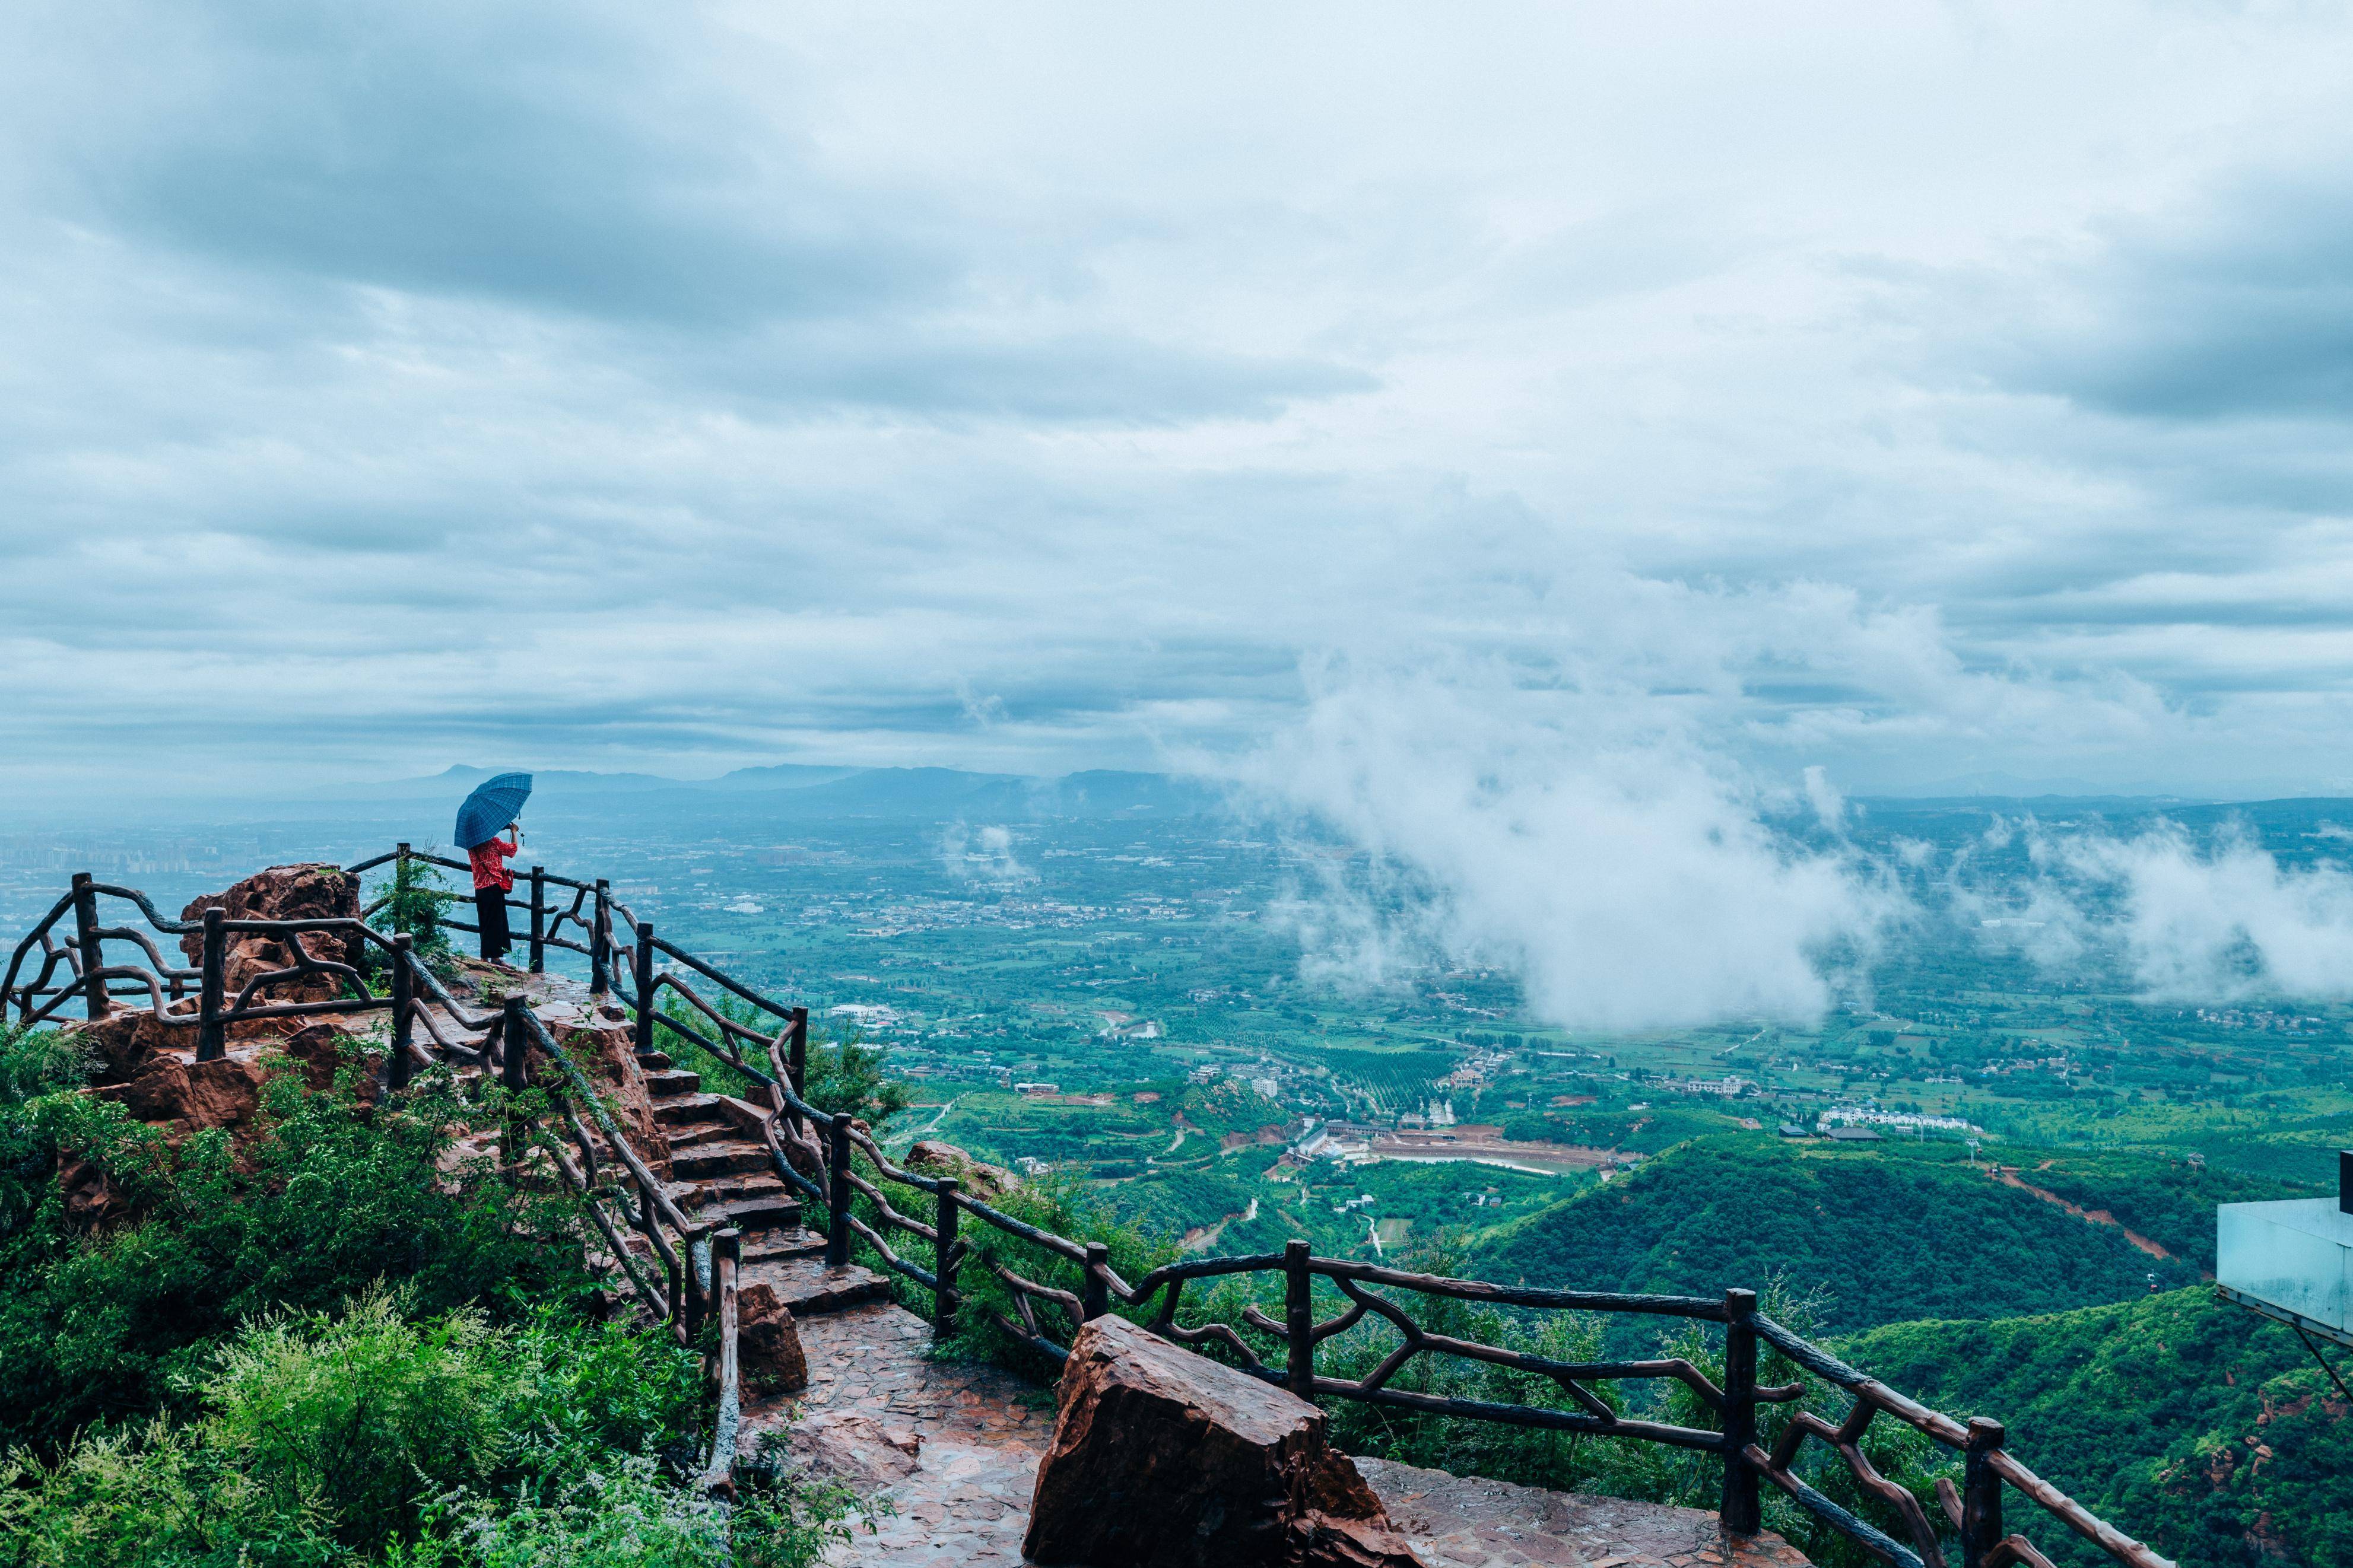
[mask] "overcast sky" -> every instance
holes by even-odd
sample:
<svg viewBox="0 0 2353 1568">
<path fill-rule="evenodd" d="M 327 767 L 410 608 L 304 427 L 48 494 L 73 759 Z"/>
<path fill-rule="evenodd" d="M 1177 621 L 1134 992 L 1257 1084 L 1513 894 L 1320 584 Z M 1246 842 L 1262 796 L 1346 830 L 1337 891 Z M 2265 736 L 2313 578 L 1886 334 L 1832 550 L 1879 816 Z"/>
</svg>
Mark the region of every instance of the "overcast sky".
<svg viewBox="0 0 2353 1568">
<path fill-rule="evenodd" d="M 2353 789 L 2353 24 L 2338 5 L 2052 5 L 735 6 L 22 1 L 0 16 L 0 784 L 20 796 L 137 775 L 230 784 L 418 774 L 458 762 L 703 773 L 775 761 L 931 762 L 1043 772 L 1263 750 L 1317 703 L 1409 681 L 1419 701 L 1659 736 L 1791 784 L 1809 765 L 1848 794 L 1963 779 L 2250 795 Z"/>
</svg>

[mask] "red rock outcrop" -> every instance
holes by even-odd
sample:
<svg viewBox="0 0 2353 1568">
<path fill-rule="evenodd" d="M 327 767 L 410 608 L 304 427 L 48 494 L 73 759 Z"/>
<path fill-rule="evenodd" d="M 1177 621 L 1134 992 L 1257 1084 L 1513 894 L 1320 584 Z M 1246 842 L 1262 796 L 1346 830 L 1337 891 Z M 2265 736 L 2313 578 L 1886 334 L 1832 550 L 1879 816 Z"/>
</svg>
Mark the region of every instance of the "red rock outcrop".
<svg viewBox="0 0 2353 1568">
<path fill-rule="evenodd" d="M 93 1080 L 100 1083 L 123 1083 L 137 1074 L 142 1064 L 158 1054 L 191 1054 L 197 1041 L 194 1022 L 177 1026 L 163 1023 L 150 1009 L 118 1008 L 100 1021 L 65 1020 L 59 1025 L 96 1057 L 100 1067 Z M 167 1011 L 193 1018 L 198 1005 L 193 998 L 167 1005 Z"/>
<path fill-rule="evenodd" d="M 665 1167 L 670 1152 L 663 1125 L 655 1116 L 652 1099 L 635 1055 L 633 1028 L 617 1007 L 600 1007 L 588 1023 L 556 1026 L 553 1031 L 559 1043 L 588 1076 L 605 1088 L 607 1108 L 638 1150 L 659 1167 Z"/>
<path fill-rule="evenodd" d="M 1054 1438 L 1039 1468 L 1024 1553 L 1039 1563 L 1125 1568 L 1420 1568 L 1409 1544 L 1390 1529 L 1380 1504 L 1346 1457 L 1326 1446 L 1324 1413 L 1284 1391 L 1181 1348 L 1115 1316 L 1090 1321 L 1075 1338 L 1060 1381 Z"/>
<path fill-rule="evenodd" d="M 987 1201 L 1022 1185 L 1018 1177 L 1005 1168 L 978 1160 L 961 1148 L 940 1142 L 920 1140 L 913 1145 L 904 1160 L 904 1169 L 934 1177 L 955 1176 L 962 1193 Z"/>
<path fill-rule="evenodd" d="M 738 1293 L 739 1351 L 746 1383 L 753 1391 L 764 1394 L 795 1393 L 806 1388 L 809 1382 L 806 1357 L 794 1317 L 772 1285 L 759 1280 L 744 1286 Z"/>
<path fill-rule="evenodd" d="M 332 865 L 319 863 L 269 868 L 218 894 L 201 896 L 185 906 L 183 920 L 200 921 L 206 908 L 220 907 L 231 920 L 280 921 L 359 917 L 360 879 Z M 256 975 L 293 967 L 292 938 L 245 932 L 230 937 L 226 971 L 227 992 L 231 1002 Z M 314 931 L 300 936 L 305 952 L 313 959 L 358 966 L 364 955 L 364 939 Z M 333 975 L 313 974 L 272 985 L 269 1000 L 281 1002 L 329 1000 L 343 994 Z M 202 964 L 202 933 L 183 934 L 179 944 L 192 965 Z"/>
</svg>

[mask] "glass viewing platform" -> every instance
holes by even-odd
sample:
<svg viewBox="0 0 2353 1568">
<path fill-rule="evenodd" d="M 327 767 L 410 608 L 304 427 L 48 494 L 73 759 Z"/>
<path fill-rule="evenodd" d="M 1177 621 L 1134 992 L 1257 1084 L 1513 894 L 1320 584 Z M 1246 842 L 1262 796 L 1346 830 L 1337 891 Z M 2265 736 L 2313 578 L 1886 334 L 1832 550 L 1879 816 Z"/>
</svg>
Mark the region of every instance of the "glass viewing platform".
<svg viewBox="0 0 2353 1568">
<path fill-rule="evenodd" d="M 2220 1205 L 2218 1212 L 2217 1285 L 2229 1300 L 2309 1332 L 2353 1347 L 2353 1153 L 2339 1158 L 2345 1189 L 2338 1197 Z"/>
</svg>

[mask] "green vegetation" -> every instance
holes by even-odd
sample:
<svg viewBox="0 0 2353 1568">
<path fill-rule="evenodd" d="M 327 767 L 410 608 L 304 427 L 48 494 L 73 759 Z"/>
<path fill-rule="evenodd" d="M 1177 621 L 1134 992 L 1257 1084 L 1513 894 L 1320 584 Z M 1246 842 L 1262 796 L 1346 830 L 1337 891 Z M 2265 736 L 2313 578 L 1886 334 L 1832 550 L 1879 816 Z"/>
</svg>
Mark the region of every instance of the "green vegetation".
<svg viewBox="0 0 2353 1568">
<path fill-rule="evenodd" d="M 174 1148 L 108 1100 L 72 1091 L 87 1064 L 48 1032 L 0 1034 L 0 1568 L 802 1568 L 847 1527 L 849 1499 L 835 1489 L 757 1483 L 738 1508 L 722 1512 L 685 1483 L 695 1452 L 701 1360 L 663 1333 L 599 1323 L 572 1205 L 518 1186 L 487 1162 L 457 1159 L 454 1139 L 499 1123 L 508 1105 L 496 1089 L 470 1100 L 435 1073 L 391 1107 L 365 1103 L 356 1063 L 329 1092 L 280 1071 L 263 1084 L 258 1129 L 233 1147 L 223 1132 L 199 1132 Z"/>
<path fill-rule="evenodd" d="M 2266 1201 L 2311 1195 L 2308 1187 L 2211 1167 L 2202 1171 L 2179 1160 L 2140 1153 L 2059 1152 L 2007 1148 L 1989 1151 L 1991 1157 L 2020 1165 L 2019 1179 L 2089 1211 L 2106 1212 L 2119 1224 L 2165 1247 L 2169 1253 L 2209 1273 L 2215 1268 L 2216 1206 L 2221 1204 Z"/>
<path fill-rule="evenodd" d="M 390 933 L 406 932 L 412 936 L 414 950 L 429 969 L 446 978 L 454 969 L 454 956 L 444 920 L 447 910 L 460 900 L 449 888 L 439 868 L 421 859 L 404 856 L 394 862 L 394 870 L 380 894 L 381 905 L 369 921 L 375 929 Z M 366 950 L 372 959 L 375 951 L 372 946 Z"/>
<path fill-rule="evenodd" d="M 2346 1568 L 2353 1557 L 2353 1411 L 2288 1331 L 2194 1288 L 2063 1313 L 1990 1321 L 1915 1321 L 1879 1327 L 1843 1342 L 1840 1352 L 1886 1382 L 1951 1412 L 2000 1415 L 2010 1443 L 2040 1473 L 2183 1563 L 2215 1568 L 2292 1563 Z M 2010 1521 L 2062 1563 L 2105 1562 L 2031 1506 L 2014 1502 Z"/>
<path fill-rule="evenodd" d="M 512 1313 L 522 1300 L 576 1300 L 589 1287 L 576 1250 L 548 1244 L 571 1229 L 556 1201 L 525 1192 L 480 1163 L 444 1181 L 438 1168 L 455 1131 L 485 1126 L 486 1108 L 458 1099 L 444 1079 L 430 1078 L 396 1110 L 362 1116 L 351 1089 L 314 1093 L 292 1072 L 274 1075 L 263 1088 L 260 1133 L 237 1149 L 222 1131 L 200 1132 L 175 1148 L 108 1102 L 69 1093 L 29 1099 L 9 1110 L 10 1138 L 34 1152 L 0 1175 L 14 1222 L 0 1238 L 0 1436 L 51 1443 L 93 1421 L 117 1421 L 155 1411 L 209 1340 L 276 1310 L 322 1310 L 380 1279 L 402 1280 L 416 1311 L 434 1315 L 472 1303 Z M 104 1173 L 109 1188 L 137 1217 L 90 1232 L 70 1215 L 55 1173 L 59 1158 Z"/>
<path fill-rule="evenodd" d="M 1699 1140 L 1652 1158 L 1635 1173 L 1535 1216 L 1482 1248 L 1475 1271 L 1496 1279 L 1584 1289 L 1711 1294 L 1781 1272 L 1823 1290 L 1822 1321 L 1835 1331 L 1916 1318 L 1997 1317 L 2114 1300 L 2146 1292 L 2148 1272 L 2177 1285 L 2196 1279 L 2189 1264 L 2158 1260 L 2136 1251 L 2116 1229 L 2086 1222 L 1964 1164 L 1882 1153 L 1803 1150 L 1754 1136 Z"/>
<path fill-rule="evenodd" d="M 21 1447 L 0 1464 L 0 1561 L 14 1568 L 325 1568 L 373 1563 L 402 1568 L 467 1565 L 803 1568 L 840 1528 L 849 1502 L 838 1489 L 765 1488 L 731 1519 L 664 1477 L 660 1452 L 692 1417 L 700 1360 L 659 1331 L 590 1324 L 553 1310 L 505 1327 L 470 1309 L 418 1321 L 402 1297 L 378 1288 L 349 1300 L 338 1315 L 275 1316 L 249 1322 L 198 1357 L 178 1387 L 185 1414 L 79 1434 L 47 1461 Z"/>
</svg>

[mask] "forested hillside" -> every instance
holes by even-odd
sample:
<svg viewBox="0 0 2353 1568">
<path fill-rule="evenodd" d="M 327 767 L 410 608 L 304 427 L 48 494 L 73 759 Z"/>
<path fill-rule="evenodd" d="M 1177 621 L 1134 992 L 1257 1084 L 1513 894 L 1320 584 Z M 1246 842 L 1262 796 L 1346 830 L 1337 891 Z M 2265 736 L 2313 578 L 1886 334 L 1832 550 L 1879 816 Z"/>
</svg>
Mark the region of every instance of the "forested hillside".
<svg viewBox="0 0 2353 1568">
<path fill-rule="evenodd" d="M 2093 1224 L 1966 1164 L 1793 1146 L 1738 1137 L 1694 1141 L 1656 1157 L 1636 1173 L 1534 1216 L 1480 1249 L 1472 1271 L 1496 1279 L 1549 1286 L 1712 1294 L 1780 1274 L 1801 1288 L 1820 1288 L 1824 1325 L 1834 1332 L 1921 1318 L 2000 1318 L 2145 1296 L 2152 1271 L 2165 1287 L 2195 1283 L 2198 1272 L 2187 1259 L 2158 1259 L 2136 1249 L 2116 1227 Z"/>
<path fill-rule="evenodd" d="M 2189 1568 L 2288 1563 L 2329 1568 L 2353 1564 L 2353 1413 L 2287 1330 L 2222 1302 L 2202 1286 L 2072 1312 L 1988 1322 L 1921 1321 L 1893 1324 L 1854 1336 L 1840 1348 L 1851 1360 L 1893 1384 L 1952 1413 L 1996 1415 L 2007 1423 L 2010 1442 L 2042 1474 Z M 2064 1531 L 2046 1525 L 2036 1536 L 2046 1551 L 2069 1543 Z"/>
</svg>

